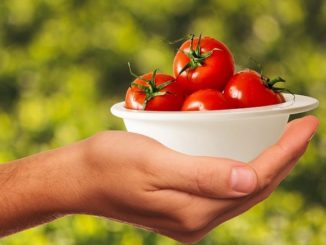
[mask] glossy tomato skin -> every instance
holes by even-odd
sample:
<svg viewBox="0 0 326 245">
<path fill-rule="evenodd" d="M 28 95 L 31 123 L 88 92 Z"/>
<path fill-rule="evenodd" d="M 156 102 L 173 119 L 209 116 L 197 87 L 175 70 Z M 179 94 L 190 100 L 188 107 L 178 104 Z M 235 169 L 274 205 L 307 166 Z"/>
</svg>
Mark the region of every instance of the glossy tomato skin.
<svg viewBox="0 0 326 245">
<path fill-rule="evenodd" d="M 182 107 L 182 111 L 197 111 L 212 110 L 231 109 L 232 105 L 225 99 L 223 94 L 219 91 L 211 89 L 206 89 L 202 90 L 199 90 L 188 96 L 184 102 Z"/>
<path fill-rule="evenodd" d="M 235 106 L 239 108 L 255 107 L 271 105 L 280 103 L 285 102 L 284 96 L 280 93 L 275 92 L 267 86 L 265 85 L 261 75 L 255 71 L 247 69 L 239 72 L 233 76 L 227 84 L 224 90 L 224 95 L 227 100 Z"/>
<path fill-rule="evenodd" d="M 161 90 L 159 91 L 164 92 L 169 92 L 163 95 L 156 96 L 149 100 L 145 108 L 144 109 L 144 104 L 146 95 L 141 89 L 136 86 L 130 86 L 126 92 L 125 103 L 125 107 L 128 109 L 140 110 L 157 111 L 175 111 L 180 110 L 185 97 L 182 89 L 172 76 L 161 73 L 157 73 L 155 77 L 155 83 L 157 86 L 165 82 L 175 80 Z M 148 73 L 141 76 L 142 79 L 139 78 L 135 79 L 133 83 L 140 84 L 138 85 L 148 86 L 144 80 L 151 80 L 153 76 L 153 73 Z"/>
<path fill-rule="evenodd" d="M 211 55 L 203 61 L 202 65 L 192 69 L 188 68 L 179 75 L 182 69 L 190 62 L 190 58 L 186 55 L 190 50 L 191 40 L 188 40 L 182 44 L 173 61 L 173 71 L 175 76 L 182 86 L 189 94 L 197 90 L 210 88 L 222 91 L 228 81 L 234 73 L 234 60 L 230 51 L 226 45 L 219 41 L 210 37 L 203 37 L 200 42 L 201 52 L 203 54 L 210 51 L 214 51 Z M 192 48 L 196 49 L 198 42 L 198 38 L 194 38 Z"/>
</svg>

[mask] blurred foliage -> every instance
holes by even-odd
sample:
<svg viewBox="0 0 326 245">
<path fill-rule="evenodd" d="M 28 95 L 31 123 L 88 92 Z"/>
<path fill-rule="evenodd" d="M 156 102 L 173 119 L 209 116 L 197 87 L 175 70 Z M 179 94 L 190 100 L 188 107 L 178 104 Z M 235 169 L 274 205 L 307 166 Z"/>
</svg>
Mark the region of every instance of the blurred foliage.
<svg viewBox="0 0 326 245">
<path fill-rule="evenodd" d="M 287 86 L 296 93 L 310 95 L 319 99 L 321 104 L 315 113 L 321 120 L 321 126 L 308 151 L 294 171 L 271 197 L 245 214 L 222 225 L 207 236 L 200 244 L 326 244 L 326 177 L 326 96 L 326 1 L 321 0 L 233 1 L 211 0 L 204 1 L 194 0 L 183 1 L 179 0 L 154 1 L 112 0 L 1 0 L 0 8 L 0 162 L 4 162 L 37 152 L 56 147 L 87 137 L 100 130 L 124 128 L 121 121 L 108 114 L 110 104 L 123 99 L 124 93 L 131 79 L 126 65 L 129 60 L 138 73 L 145 73 L 159 67 L 161 71 L 171 73 L 173 56 L 179 44 L 170 45 L 169 42 L 192 33 L 210 35 L 225 42 L 233 52 L 239 69 L 250 66 L 250 56 L 264 65 L 263 71 L 266 75 L 281 76 L 287 79 Z M 26 244 L 128 244 L 132 245 L 145 244 L 169 245 L 177 243 L 172 240 L 125 225 L 89 216 L 72 216 L 14 235 L 0 241 L 3 245 Z"/>
</svg>

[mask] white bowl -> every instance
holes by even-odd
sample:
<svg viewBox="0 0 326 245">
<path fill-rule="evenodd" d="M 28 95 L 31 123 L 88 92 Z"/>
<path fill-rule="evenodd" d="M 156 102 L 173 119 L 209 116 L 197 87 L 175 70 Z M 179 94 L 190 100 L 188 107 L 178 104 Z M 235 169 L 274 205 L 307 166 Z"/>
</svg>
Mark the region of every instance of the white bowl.
<svg viewBox="0 0 326 245">
<path fill-rule="evenodd" d="M 123 118 L 127 131 L 137 133 L 148 136 L 177 151 L 192 155 L 224 157 L 242 161 L 249 161 L 253 159 L 264 149 L 277 141 L 285 128 L 290 115 L 305 112 L 313 109 L 317 107 L 319 103 L 317 99 L 311 97 L 299 95 L 284 94 L 286 102 L 276 105 L 250 108 L 240 109 L 232 109 L 226 110 L 177 112 L 169 111 L 150 111 L 132 110 L 124 108 L 124 102 L 117 103 L 111 107 L 111 113 L 118 117 Z"/>
</svg>

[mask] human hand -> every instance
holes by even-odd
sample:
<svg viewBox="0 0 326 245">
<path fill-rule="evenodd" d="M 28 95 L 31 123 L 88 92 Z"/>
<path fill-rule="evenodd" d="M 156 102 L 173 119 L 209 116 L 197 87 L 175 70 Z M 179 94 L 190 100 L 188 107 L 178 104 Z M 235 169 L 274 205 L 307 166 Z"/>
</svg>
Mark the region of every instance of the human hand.
<svg viewBox="0 0 326 245">
<path fill-rule="evenodd" d="M 248 164 L 228 159 L 205 157 L 194 157 L 176 152 L 165 147 L 156 141 L 140 135 L 122 132 L 106 132 L 100 133 L 82 142 L 85 152 L 84 161 L 77 163 L 83 166 L 79 171 L 79 194 L 82 199 L 70 212 L 87 213 L 127 222 L 162 234 L 186 243 L 198 241 L 213 228 L 233 217 L 242 213 L 261 201 L 267 198 L 279 184 L 288 174 L 305 151 L 310 140 L 318 126 L 318 120 L 312 115 L 290 122 L 279 142 L 267 149 L 253 161 Z"/>
</svg>

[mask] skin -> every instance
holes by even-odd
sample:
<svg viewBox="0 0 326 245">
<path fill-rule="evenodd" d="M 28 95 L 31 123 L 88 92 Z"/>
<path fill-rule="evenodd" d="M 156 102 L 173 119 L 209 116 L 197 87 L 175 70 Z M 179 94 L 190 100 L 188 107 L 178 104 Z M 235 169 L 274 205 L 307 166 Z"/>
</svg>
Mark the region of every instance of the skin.
<svg viewBox="0 0 326 245">
<path fill-rule="evenodd" d="M 51 151 L 41 153 L 0 165 L 0 235 L 4 236 L 66 215 L 83 213 L 100 216 L 129 223 L 165 235 L 182 242 L 191 243 L 199 241 L 211 230 L 220 224 L 244 212 L 268 197 L 272 192 L 288 174 L 305 151 L 318 126 L 318 120 L 311 115 L 291 122 L 278 142 L 263 152 L 254 160 L 248 164 L 228 159 L 189 156 L 170 150 L 154 140 L 137 134 L 115 131 L 103 132 L 83 141 Z"/>
</svg>

